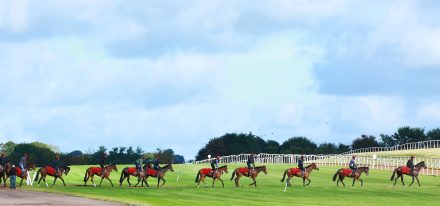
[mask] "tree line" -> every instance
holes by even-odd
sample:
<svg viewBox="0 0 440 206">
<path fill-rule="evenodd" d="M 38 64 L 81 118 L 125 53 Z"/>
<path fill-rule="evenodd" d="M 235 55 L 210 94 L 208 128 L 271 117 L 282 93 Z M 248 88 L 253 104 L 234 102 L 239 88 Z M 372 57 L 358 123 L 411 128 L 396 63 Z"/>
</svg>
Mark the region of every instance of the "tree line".
<svg viewBox="0 0 440 206">
<path fill-rule="evenodd" d="M 245 134 L 228 133 L 220 137 L 213 138 L 203 147 L 199 150 L 196 156 L 196 160 L 206 159 L 208 155 L 216 156 L 217 155 L 235 155 L 245 153 L 251 153 L 292 154 L 337 154 L 356 149 L 372 147 L 389 147 L 406 143 L 430 140 L 440 140 L 440 128 L 432 129 L 426 132 L 424 128 L 404 126 L 399 128 L 396 132 L 390 135 L 386 134 L 380 134 L 380 139 L 373 135 L 362 135 L 354 140 L 349 144 L 337 143 L 339 144 L 324 142 L 326 143 L 317 144 L 310 140 L 309 138 L 301 136 L 292 137 L 288 139 L 281 144 L 274 140 L 264 140 L 260 137 L 251 133 Z"/>
<path fill-rule="evenodd" d="M 123 146 L 119 147 L 114 147 L 109 150 L 105 146 L 101 146 L 94 152 L 84 153 L 79 150 L 77 150 L 67 153 L 60 153 L 57 147 L 40 142 L 22 143 L 15 143 L 11 141 L 4 143 L 0 143 L 0 149 L 6 153 L 10 162 L 17 164 L 24 153 L 28 153 L 30 162 L 33 162 L 39 166 L 49 165 L 56 155 L 60 155 L 61 162 L 65 165 L 97 165 L 104 154 L 107 154 L 107 163 L 120 164 L 134 164 L 135 160 L 145 157 L 146 162 L 152 162 L 156 157 L 160 157 L 160 164 L 166 164 L 168 163 L 181 164 L 186 162 L 183 156 L 175 154 L 172 149 L 157 149 L 153 152 L 146 152 L 140 147 L 133 148 L 132 146 L 126 147 Z"/>
</svg>

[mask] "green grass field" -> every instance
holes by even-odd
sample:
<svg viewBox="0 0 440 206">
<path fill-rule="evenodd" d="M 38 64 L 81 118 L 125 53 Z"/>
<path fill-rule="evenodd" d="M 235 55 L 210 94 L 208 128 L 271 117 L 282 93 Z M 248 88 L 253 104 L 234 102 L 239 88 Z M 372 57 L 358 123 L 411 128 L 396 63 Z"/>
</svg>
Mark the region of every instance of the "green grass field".
<svg viewBox="0 0 440 206">
<path fill-rule="evenodd" d="M 113 189 L 106 180 L 101 187 L 82 187 L 84 174 L 87 166 L 73 166 L 71 172 L 65 179 L 68 186 L 64 187 L 58 181 L 56 186 L 47 188 L 42 185 L 38 187 L 24 187 L 24 189 L 42 191 L 63 193 L 77 196 L 121 202 L 134 205 L 188 205 L 192 206 L 201 205 L 293 205 L 305 204 L 314 205 L 399 205 L 406 204 L 439 205 L 440 199 L 440 178 L 431 176 L 420 176 L 422 186 L 405 186 L 400 185 L 393 186 L 390 180 L 391 172 L 379 171 L 370 171 L 370 176 L 363 176 L 365 186 L 361 187 L 359 182 L 352 188 L 350 179 L 346 181 L 347 187 L 337 187 L 331 179 L 337 168 L 333 167 L 321 167 L 319 171 L 314 171 L 311 176 L 312 182 L 310 186 L 303 188 L 298 178 L 294 179 L 292 187 L 283 192 L 284 186 L 280 181 L 282 174 L 288 165 L 273 164 L 268 166 L 268 175 L 261 174 L 257 180 L 258 188 L 247 186 L 252 182 L 247 178 L 241 178 L 242 187 L 235 189 L 233 181 L 229 181 L 233 169 L 240 165 L 232 163 L 229 167 L 230 173 L 224 175 L 225 188 L 221 188 L 220 182 L 217 183 L 215 188 L 196 187 L 194 183 L 196 171 L 208 165 L 174 165 L 175 172 L 166 174 L 167 182 L 163 188 L 152 187 L 148 188 L 129 188 L 126 182 L 122 187 L 117 186 L 119 179 L 119 173 L 113 172 L 111 177 L 116 185 Z M 154 185 L 156 179 L 149 179 L 150 186 Z M 405 177 L 407 185 L 411 182 L 409 177 Z M 176 182 L 177 175 L 180 171 L 180 180 Z M 54 178 L 47 178 L 51 183 Z M 119 172 L 124 166 L 119 166 Z M 99 183 L 99 177 L 95 181 Z"/>
</svg>

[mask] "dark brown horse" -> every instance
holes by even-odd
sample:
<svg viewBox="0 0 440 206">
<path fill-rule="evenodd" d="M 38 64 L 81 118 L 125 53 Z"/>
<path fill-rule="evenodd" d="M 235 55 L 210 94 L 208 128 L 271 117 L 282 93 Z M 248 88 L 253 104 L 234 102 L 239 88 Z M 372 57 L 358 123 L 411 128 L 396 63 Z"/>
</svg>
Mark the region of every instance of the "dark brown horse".
<svg viewBox="0 0 440 206">
<path fill-rule="evenodd" d="M 4 166 L 0 165 L 0 183 L 1 183 L 3 179 L 4 187 L 6 187 L 7 172 L 8 173 L 9 173 L 11 166 L 11 164 L 10 163 L 6 163 Z"/>
<path fill-rule="evenodd" d="M 221 180 L 221 176 L 223 173 L 224 172 L 228 173 L 227 165 L 223 165 L 225 166 L 222 166 L 217 169 L 215 174 L 213 174 L 213 172 L 211 168 L 203 168 L 199 170 L 196 176 L 195 182 L 199 188 L 200 182 L 203 182 L 207 188 L 207 185 L 205 181 L 204 181 L 206 177 L 214 178 L 213 179 L 212 187 L 214 187 L 214 183 L 216 179 L 220 180 L 222 184 L 222 187 L 224 187 L 224 183 L 222 179 Z"/>
<path fill-rule="evenodd" d="M 304 175 L 302 176 L 299 168 L 294 168 L 286 169 L 284 173 L 283 177 L 281 180 L 283 183 L 287 174 L 287 186 L 291 186 L 290 179 L 295 176 L 303 179 L 303 185 L 304 187 L 309 185 L 311 183 L 311 179 L 310 181 L 309 177 L 311 173 L 314 169 L 319 170 L 318 166 L 314 163 L 312 163 L 305 168 Z M 308 181 L 308 183 L 306 185 L 305 182 L 306 178 Z"/>
<path fill-rule="evenodd" d="M 410 186 L 414 183 L 414 179 L 416 179 L 419 185 L 420 186 L 421 186 L 418 178 L 419 173 L 422 167 L 423 168 L 427 169 L 425 162 L 423 161 L 414 166 L 414 170 L 412 174 L 411 173 L 411 169 L 405 166 L 402 166 L 395 169 L 391 177 L 391 181 L 395 180 L 394 181 L 394 185 L 396 185 L 396 183 L 397 179 L 401 178 L 401 181 L 404 186 L 405 184 L 403 180 L 403 174 L 405 174 L 411 176 L 412 176 L 412 181 L 410 185 L 408 186 Z M 397 177 L 395 178 L 394 178 L 396 173 L 397 173 Z"/>
<path fill-rule="evenodd" d="M 253 181 L 254 182 L 249 185 L 250 186 L 254 185 L 255 187 L 257 186 L 256 182 L 256 178 L 261 171 L 267 174 L 267 171 L 266 166 L 258 166 L 260 167 L 256 167 L 250 171 L 249 170 L 248 168 L 239 168 L 235 169 L 232 175 L 231 180 L 231 182 L 234 178 L 235 175 L 235 186 L 238 187 L 239 187 L 239 180 L 241 176 L 244 176 L 252 178 Z"/>
<path fill-rule="evenodd" d="M 138 183 L 141 179 L 145 179 L 146 174 L 145 173 L 145 172 L 148 167 L 148 165 L 146 165 L 143 167 L 143 171 L 139 172 L 138 171 L 136 168 L 137 167 L 127 167 L 122 170 L 120 178 L 120 183 L 119 187 L 120 185 L 121 187 L 123 182 L 126 178 L 129 185 L 130 187 L 131 185 L 130 180 L 130 176 L 133 176 L 138 178 Z M 136 187 L 137 185 L 137 184 L 135 185 Z"/>
<path fill-rule="evenodd" d="M 36 176 L 34 180 L 36 181 L 38 180 L 37 184 L 39 185 L 42 179 L 45 184 L 47 188 L 48 186 L 48 184 L 46 182 L 46 177 L 47 175 L 55 177 L 54 178 L 53 186 L 55 185 L 56 181 L 59 177 L 60 180 L 62 180 L 64 186 L 66 186 L 64 179 L 62 177 L 63 174 L 68 175 L 70 168 L 71 167 L 67 166 L 60 167 L 58 171 L 56 171 L 53 167 L 47 166 L 41 168 L 37 171 Z M 39 175 L 41 174 L 41 176 L 39 179 Z"/>
<path fill-rule="evenodd" d="M 28 175 L 23 171 L 22 170 L 20 167 L 16 167 L 17 173 L 17 178 L 18 176 L 21 180 L 19 185 L 21 188 L 23 181 L 23 180 L 27 180 Z M 25 171 L 28 172 L 26 171 L 31 171 L 35 170 L 35 164 L 33 163 L 28 164 L 25 168 Z M 7 178 L 9 177 L 9 174 L 6 174 Z"/>
<path fill-rule="evenodd" d="M 111 164 L 111 165 L 106 166 L 103 172 L 101 167 L 89 167 L 86 171 L 84 179 L 84 185 L 85 187 L 90 177 L 92 183 L 96 188 L 96 184 L 95 184 L 93 179 L 95 175 L 102 177 L 99 185 L 100 187 L 104 178 L 110 181 L 110 182 L 113 188 L 113 184 L 112 182 L 109 178 L 110 173 L 114 170 L 117 172 L 117 167 L 115 164 Z"/>
<path fill-rule="evenodd" d="M 367 177 L 369 174 L 369 167 L 360 167 L 356 170 L 355 170 L 354 174 L 353 174 L 351 169 L 343 168 L 342 168 L 338 170 L 337 171 L 333 177 L 333 181 L 336 181 L 338 174 L 339 176 L 339 177 L 337 181 L 337 187 L 340 181 L 343 185 L 345 188 L 345 184 L 343 181 L 344 177 L 353 178 L 353 181 L 352 186 L 354 186 L 355 181 L 358 180 L 361 182 L 361 186 L 363 186 L 363 180 L 359 177 L 361 177 L 362 173 L 366 173 Z"/>
<path fill-rule="evenodd" d="M 159 171 L 157 171 L 151 168 L 147 165 L 144 171 L 146 171 L 145 176 L 144 178 L 140 178 L 136 184 L 135 186 L 136 186 L 140 183 L 138 182 L 142 182 L 141 185 L 143 188 L 143 183 L 145 183 L 148 188 L 149 186 L 147 181 L 148 177 L 150 177 L 157 178 L 158 180 L 157 187 L 161 187 L 165 184 L 166 180 L 165 181 L 164 177 L 167 171 L 175 172 L 174 171 L 174 170 L 171 163 L 168 164 L 162 167 L 161 168 Z M 160 186 L 160 182 L 162 180 L 163 182 Z M 139 181 L 139 180 L 143 180 L 141 181 Z"/>
</svg>

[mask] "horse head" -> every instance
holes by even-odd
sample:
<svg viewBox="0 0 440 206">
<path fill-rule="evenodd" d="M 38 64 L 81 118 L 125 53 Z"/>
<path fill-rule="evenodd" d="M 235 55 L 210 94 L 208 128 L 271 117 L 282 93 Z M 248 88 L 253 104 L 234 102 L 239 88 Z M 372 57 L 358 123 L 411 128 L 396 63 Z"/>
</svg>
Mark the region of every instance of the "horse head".
<svg viewBox="0 0 440 206">
<path fill-rule="evenodd" d="M 313 163 L 311 164 L 305 168 L 311 167 L 312 171 L 314 169 L 319 170 L 319 168 L 316 163 Z"/>
<path fill-rule="evenodd" d="M 228 172 L 228 168 L 226 164 L 224 167 L 224 170 L 227 174 Z"/>
<path fill-rule="evenodd" d="M 364 172 L 365 172 L 368 177 L 369 175 L 369 167 L 362 167 Z"/>
<path fill-rule="evenodd" d="M 33 162 L 29 164 L 27 170 L 35 170 L 36 167 L 35 162 L 34 164 Z"/>
<path fill-rule="evenodd" d="M 267 176 L 267 169 L 265 165 L 264 165 L 262 170 Z"/>
<path fill-rule="evenodd" d="M 70 167 L 68 166 L 63 167 L 64 171 L 62 172 L 66 175 L 68 175 L 68 174 L 70 170 Z"/>
<path fill-rule="evenodd" d="M 425 161 L 421 161 L 423 162 L 419 162 L 416 166 L 416 167 L 420 168 L 424 167 L 422 168 L 427 169 L 427 167 L 425 163 Z"/>
<path fill-rule="evenodd" d="M 108 166 L 110 168 L 110 172 L 112 170 L 115 170 L 117 173 L 118 171 L 116 164 L 112 164 Z"/>
<path fill-rule="evenodd" d="M 174 170 L 171 163 L 167 164 L 169 165 L 169 170 L 171 170 L 171 172 L 174 172 Z"/>
</svg>

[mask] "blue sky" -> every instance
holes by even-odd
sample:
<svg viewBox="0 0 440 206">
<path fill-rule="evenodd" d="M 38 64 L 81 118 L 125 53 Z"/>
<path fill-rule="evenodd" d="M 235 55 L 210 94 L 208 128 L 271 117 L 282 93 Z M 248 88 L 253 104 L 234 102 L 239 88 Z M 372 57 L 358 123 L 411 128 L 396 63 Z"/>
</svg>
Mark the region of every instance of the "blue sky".
<svg viewBox="0 0 440 206">
<path fill-rule="evenodd" d="M 440 4 L 436 1 L 357 1 L 331 0 L 213 1 L 106 1 L 102 0 L 50 1 L 0 0 L 0 142 L 11 140 L 16 142 L 41 141 L 57 145 L 63 151 L 96 149 L 100 144 L 108 147 L 128 145 L 139 146 L 150 152 L 158 148 L 170 148 L 190 159 L 209 139 L 230 132 L 249 132 L 281 142 L 292 136 L 306 136 L 317 142 L 349 142 L 362 134 L 392 133 L 401 125 L 417 126 L 429 129 L 438 127 L 440 122 L 440 57 Z"/>
</svg>

